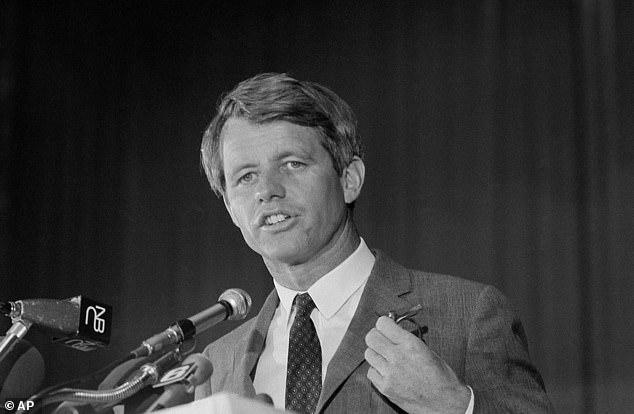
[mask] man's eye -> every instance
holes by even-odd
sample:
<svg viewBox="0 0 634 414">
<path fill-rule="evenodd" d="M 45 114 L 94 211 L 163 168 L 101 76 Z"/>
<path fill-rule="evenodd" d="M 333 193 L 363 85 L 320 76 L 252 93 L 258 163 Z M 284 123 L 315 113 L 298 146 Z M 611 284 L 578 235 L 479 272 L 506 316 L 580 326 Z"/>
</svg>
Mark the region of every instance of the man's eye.
<svg viewBox="0 0 634 414">
<path fill-rule="evenodd" d="M 289 161 L 288 160 L 287 165 L 290 169 L 297 169 L 302 168 L 305 164 L 299 161 Z"/>
<path fill-rule="evenodd" d="M 239 184 L 246 184 L 252 181 L 254 177 L 254 173 L 253 175 L 252 171 L 241 176 L 238 181 Z"/>
</svg>

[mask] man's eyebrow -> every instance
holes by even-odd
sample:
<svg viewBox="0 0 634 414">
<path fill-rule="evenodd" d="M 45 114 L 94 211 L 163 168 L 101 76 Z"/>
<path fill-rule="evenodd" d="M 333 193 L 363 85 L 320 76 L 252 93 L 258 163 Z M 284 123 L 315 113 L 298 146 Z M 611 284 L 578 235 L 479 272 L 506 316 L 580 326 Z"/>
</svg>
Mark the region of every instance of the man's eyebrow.
<svg viewBox="0 0 634 414">
<path fill-rule="evenodd" d="M 309 152 L 302 149 L 296 148 L 292 150 L 285 150 L 276 155 L 277 160 L 289 157 L 299 157 L 307 159 L 312 158 Z"/>
<path fill-rule="evenodd" d="M 235 166 L 235 167 L 229 170 L 229 176 L 232 176 L 245 169 L 257 167 L 257 164 L 253 162 L 245 162 Z"/>
</svg>

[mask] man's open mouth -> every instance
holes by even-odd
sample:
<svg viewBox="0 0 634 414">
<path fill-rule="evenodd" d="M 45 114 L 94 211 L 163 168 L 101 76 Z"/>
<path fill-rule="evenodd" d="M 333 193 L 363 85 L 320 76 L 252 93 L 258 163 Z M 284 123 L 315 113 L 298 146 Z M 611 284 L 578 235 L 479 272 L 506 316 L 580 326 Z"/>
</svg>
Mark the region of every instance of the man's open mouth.
<svg viewBox="0 0 634 414">
<path fill-rule="evenodd" d="M 284 221 L 291 217 L 290 216 L 280 213 L 269 216 L 267 216 L 264 221 L 266 225 L 273 225 Z"/>
</svg>

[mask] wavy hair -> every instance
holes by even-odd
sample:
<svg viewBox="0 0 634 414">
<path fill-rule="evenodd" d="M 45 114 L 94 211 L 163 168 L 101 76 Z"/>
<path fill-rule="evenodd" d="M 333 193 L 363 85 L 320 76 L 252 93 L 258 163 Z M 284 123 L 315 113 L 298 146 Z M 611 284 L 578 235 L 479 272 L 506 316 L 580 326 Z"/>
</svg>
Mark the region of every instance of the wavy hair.
<svg viewBox="0 0 634 414">
<path fill-rule="evenodd" d="M 257 125 L 280 120 L 307 127 L 315 128 L 322 138 L 322 144 L 331 156 L 336 173 L 340 176 L 355 156 L 362 158 L 363 154 L 362 144 L 357 132 L 357 120 L 350 106 L 331 90 L 316 83 L 299 81 L 286 74 L 280 73 L 263 73 L 243 81 L 222 97 L 217 107 L 216 114 L 204 133 L 201 146 L 201 163 L 213 191 L 220 197 L 224 196 L 226 185 L 222 157 L 221 134 L 224 125 L 229 118 L 234 117 L 244 118 Z"/>
</svg>

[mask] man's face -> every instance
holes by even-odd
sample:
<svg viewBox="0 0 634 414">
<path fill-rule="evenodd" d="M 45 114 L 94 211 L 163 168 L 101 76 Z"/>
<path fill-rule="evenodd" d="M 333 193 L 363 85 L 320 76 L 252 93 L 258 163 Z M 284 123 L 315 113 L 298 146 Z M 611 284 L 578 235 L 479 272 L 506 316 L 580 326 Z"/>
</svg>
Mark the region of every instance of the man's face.
<svg viewBox="0 0 634 414">
<path fill-rule="evenodd" d="M 316 130 L 283 121 L 277 121 L 259 125 L 240 118 L 230 118 L 224 126 L 221 135 L 226 187 L 224 201 L 233 221 L 240 229 L 247 244 L 266 260 L 289 265 L 300 265 L 325 252 L 332 246 L 344 227 L 347 213 L 345 190 L 345 179 L 338 176 L 334 168 L 330 155 L 322 145 L 320 136 Z"/>
</svg>

